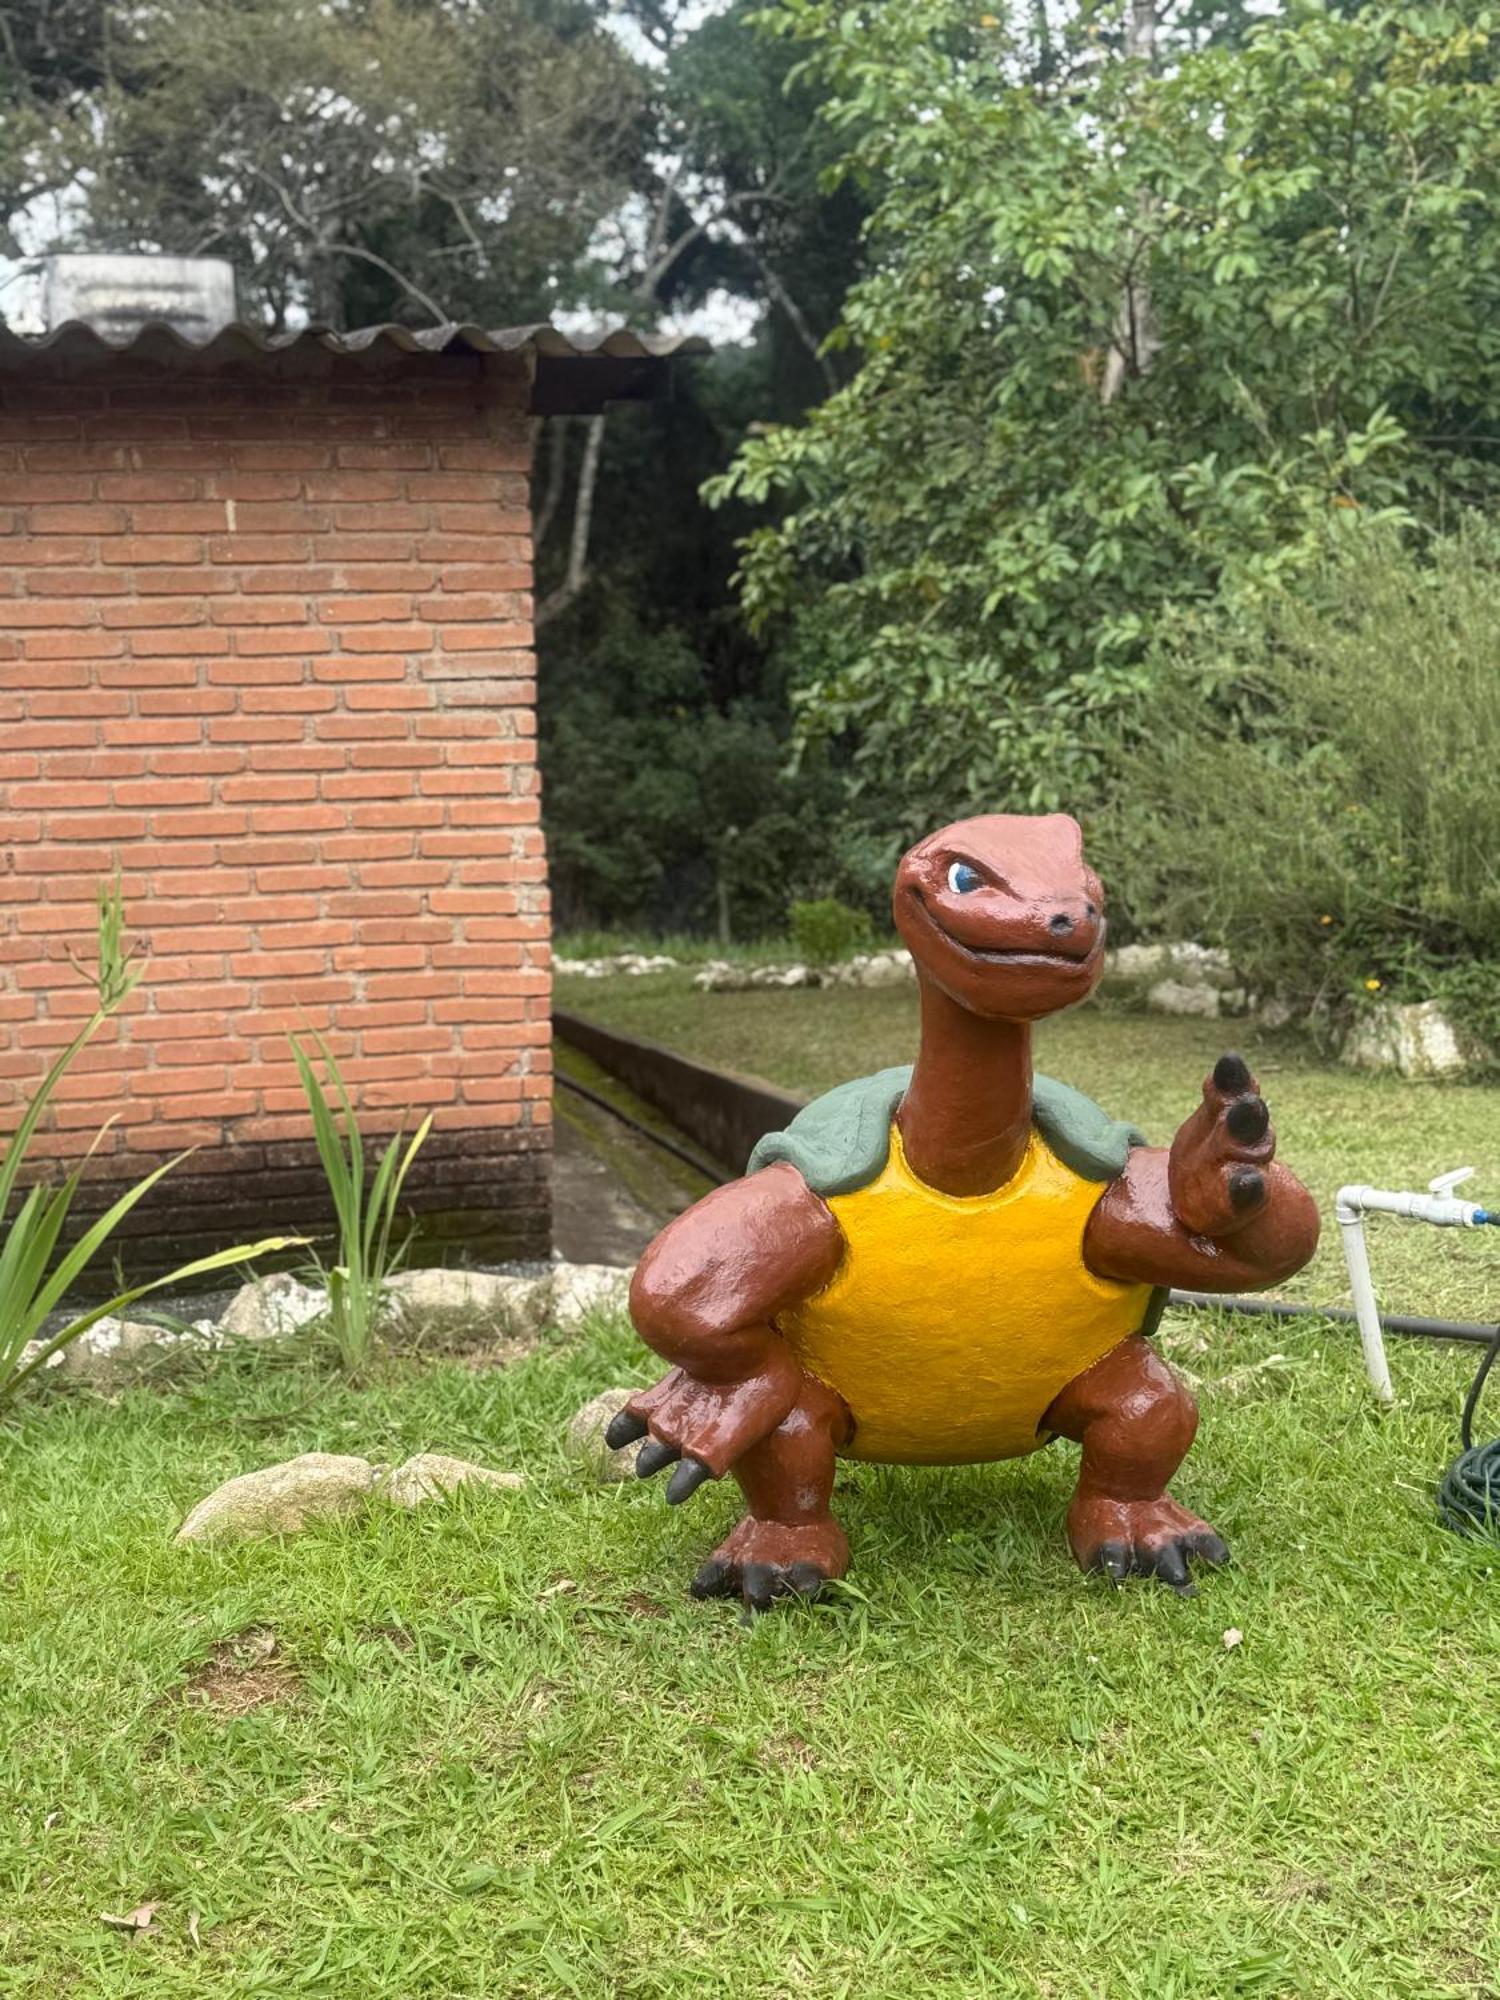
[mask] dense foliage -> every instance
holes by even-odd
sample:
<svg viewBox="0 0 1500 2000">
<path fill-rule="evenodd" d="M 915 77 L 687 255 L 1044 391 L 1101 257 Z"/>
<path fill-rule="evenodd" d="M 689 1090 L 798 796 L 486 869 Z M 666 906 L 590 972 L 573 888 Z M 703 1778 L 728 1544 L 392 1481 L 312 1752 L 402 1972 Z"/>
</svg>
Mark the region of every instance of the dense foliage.
<svg viewBox="0 0 1500 2000">
<path fill-rule="evenodd" d="M 1495 604 L 1500 585 L 1500 538 L 1474 522 L 1416 554 L 1389 535 L 1349 536 L 1296 590 L 1271 593 L 1256 615 L 1181 640 L 1140 712 L 1129 790 L 1093 829 L 1096 847 L 1130 900 L 1125 913 L 1154 935 L 1200 937 L 1226 946 L 1256 989 L 1288 999 L 1302 1016 L 1335 1028 L 1366 998 L 1446 996 L 1482 1037 L 1500 1048 L 1500 708 L 1496 699 Z"/>
<path fill-rule="evenodd" d="M 1300 3 L 1271 20 L 1197 43 L 1165 35 L 1173 9 L 1120 11 L 1085 7 L 1042 49 L 1020 32 L 1021 9 L 982 15 L 951 0 L 782 0 L 771 18 L 804 47 L 849 144 L 844 169 L 872 200 L 869 273 L 850 293 L 840 337 L 862 356 L 857 374 L 803 424 L 752 437 L 714 495 L 780 506 L 743 548 L 743 596 L 758 624 L 781 633 L 797 667 L 800 736 L 846 748 L 874 820 L 910 831 L 961 808 L 1087 802 L 1106 777 L 1130 784 L 1116 750 L 1118 720 L 1148 677 L 1152 641 L 1182 609 L 1267 590 L 1314 559 L 1335 516 L 1432 518 L 1493 492 L 1500 399 L 1500 94 L 1493 85 L 1492 14 L 1483 7 L 1364 8 L 1348 18 Z"/>
</svg>

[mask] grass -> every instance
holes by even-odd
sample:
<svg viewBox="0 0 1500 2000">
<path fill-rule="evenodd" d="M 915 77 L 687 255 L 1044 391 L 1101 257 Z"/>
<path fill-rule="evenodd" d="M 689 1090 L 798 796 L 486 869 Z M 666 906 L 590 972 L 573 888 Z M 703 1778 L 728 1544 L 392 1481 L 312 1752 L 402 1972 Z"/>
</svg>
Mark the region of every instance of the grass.
<svg viewBox="0 0 1500 2000">
<path fill-rule="evenodd" d="M 1037 1065 L 1140 1124 L 1154 1141 L 1165 1143 L 1195 1101 L 1200 1081 L 1225 1047 L 1243 1048 L 1274 1110 L 1282 1158 L 1313 1188 L 1325 1215 L 1324 1237 L 1315 1264 L 1284 1288 L 1287 1295 L 1323 1304 L 1347 1304 L 1347 1282 L 1331 1209 L 1336 1188 L 1349 1181 L 1419 1188 L 1440 1171 L 1465 1163 L 1476 1167 L 1475 1197 L 1500 1207 L 1500 1090 L 1493 1085 L 1438 1085 L 1356 1074 L 1321 1061 L 1292 1035 L 1271 1035 L 1238 1021 L 1208 1022 L 1132 1014 L 1093 1003 L 1040 1027 Z M 913 1057 L 917 1039 L 913 989 L 766 990 L 706 995 L 694 991 L 686 973 L 632 979 L 558 980 L 558 1003 L 723 1066 L 746 1070 L 810 1095 L 856 1075 Z M 1372 1264 L 1382 1301 L 1389 1309 L 1482 1320 L 1500 1317 L 1500 1231 L 1443 1232 L 1378 1217 L 1369 1224 Z"/>
<path fill-rule="evenodd" d="M 241 1996 L 654 1996 L 1218 2000 L 1241 1993 L 1384 2000 L 1493 1995 L 1500 1952 L 1500 1750 L 1491 1697 L 1500 1663 L 1500 1555 L 1433 1525 L 1429 1482 L 1449 1453 L 1465 1358 L 1437 1349 L 1402 1354 L 1403 1408 L 1377 1417 L 1346 1345 L 1319 1330 L 1226 1322 L 1194 1367 L 1214 1376 L 1278 1349 L 1289 1362 L 1252 1397 L 1213 1396 L 1179 1492 L 1223 1528 L 1239 1560 L 1188 1602 L 1146 1585 L 1115 1592 L 1071 1568 L 1060 1531 L 1074 1454 L 1062 1447 L 1009 1466 L 922 1473 L 849 1466 L 839 1486 L 857 1563 L 842 1603 L 743 1623 L 730 1607 L 691 1605 L 685 1578 L 734 1511 L 726 1489 L 668 1511 L 656 1486 L 581 1486 L 557 1442 L 565 1417 L 590 1392 L 647 1373 L 624 1322 L 602 1321 L 503 1370 L 406 1358 L 361 1390 L 301 1361 L 226 1362 L 172 1389 L 29 1398 L 0 1435 L 0 1643 L 6 1663 L 0 1815 L 0 1990 L 30 1996 L 220 2000 Z M 169 1540 L 187 1507 L 223 1477 L 312 1448 L 396 1458 L 428 1446 L 527 1471 L 527 1491 L 331 1523 L 294 1539 L 212 1552 Z M 99 1921 L 157 1903 L 154 1931 L 132 1939 Z"/>
</svg>

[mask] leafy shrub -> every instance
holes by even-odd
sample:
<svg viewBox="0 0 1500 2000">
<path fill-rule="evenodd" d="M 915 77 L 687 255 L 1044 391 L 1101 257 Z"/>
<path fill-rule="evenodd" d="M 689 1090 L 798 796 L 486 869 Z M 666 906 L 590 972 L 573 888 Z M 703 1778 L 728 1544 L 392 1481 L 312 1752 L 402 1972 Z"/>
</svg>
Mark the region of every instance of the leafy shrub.
<svg viewBox="0 0 1500 2000">
<path fill-rule="evenodd" d="M 430 1113 L 402 1151 L 402 1131 L 391 1137 L 367 1188 L 364 1146 L 353 1105 L 333 1055 L 315 1031 L 310 1036 L 327 1078 L 328 1089 L 320 1082 L 306 1049 L 294 1039 L 292 1048 L 312 1116 L 316 1144 L 331 1195 L 338 1227 L 337 1261 L 330 1266 L 315 1257 L 315 1271 L 328 1292 L 330 1333 L 343 1371 L 357 1380 L 368 1368 L 385 1310 L 385 1283 L 404 1255 L 405 1245 L 391 1243 L 402 1189 L 415 1157 L 433 1127 Z"/>
<path fill-rule="evenodd" d="M 113 1297 L 79 1314 L 44 1339 L 44 1325 L 127 1215 L 186 1154 L 169 1161 L 126 1190 L 53 1262 L 87 1163 L 87 1157 L 57 1186 L 36 1183 L 27 1191 L 8 1227 L 2 1227 L 32 1140 L 58 1084 L 79 1055 L 130 996 L 142 973 L 125 946 L 123 907 L 118 887 L 105 886 L 99 893 L 97 960 L 93 970 L 84 974 L 96 988 L 97 1007 L 50 1067 L 0 1158 L 0 1403 L 6 1402 L 27 1379 L 102 1318 L 118 1312 L 147 1294 L 287 1248 L 294 1239 L 277 1238 L 235 1247 L 190 1262 L 148 1283 L 121 1288 Z M 28 1360 L 25 1349 L 35 1341 L 43 1342 Z"/>
<path fill-rule="evenodd" d="M 1155 936 L 1194 937 L 1224 945 L 1254 986 L 1334 1024 L 1366 997 L 1420 998 L 1445 989 L 1468 1016 L 1500 1019 L 1500 707 L 1496 674 L 1500 536 L 1476 521 L 1416 549 L 1385 533 L 1355 535 L 1334 548 L 1305 591 L 1278 593 L 1232 628 L 1204 632 L 1166 657 L 1161 685 L 1136 714 L 1135 743 L 1122 758 L 1118 805 L 1103 817 L 1095 841 L 1135 928 Z"/>
<path fill-rule="evenodd" d="M 831 896 L 814 900 L 793 902 L 789 912 L 794 947 L 798 957 L 812 964 L 831 964 L 847 958 L 870 941 L 873 927 L 867 914 Z"/>
</svg>

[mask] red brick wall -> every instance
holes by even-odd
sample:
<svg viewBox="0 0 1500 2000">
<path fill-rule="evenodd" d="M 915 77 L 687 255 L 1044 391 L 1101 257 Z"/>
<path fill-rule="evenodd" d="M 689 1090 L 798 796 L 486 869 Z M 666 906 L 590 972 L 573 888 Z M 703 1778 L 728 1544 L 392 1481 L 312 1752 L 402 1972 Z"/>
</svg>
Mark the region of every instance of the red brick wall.
<svg viewBox="0 0 1500 2000">
<path fill-rule="evenodd" d="M 550 1102 L 547 903 L 534 756 L 528 378 L 520 363 L 473 356 L 306 356 L 232 366 L 116 360 L 0 379 L 0 1133 L 90 1005 L 67 954 L 89 955 L 96 885 L 120 867 L 129 922 L 150 953 L 141 989 L 66 1080 L 38 1154 L 76 1158 L 108 1115 L 116 1118 L 91 1167 L 93 1198 L 189 1145 L 199 1149 L 141 1221 L 155 1248 L 196 1248 L 234 1232 L 305 1222 L 324 1207 L 286 1033 L 305 1020 L 326 1032 L 371 1133 L 433 1110 L 436 1132 L 411 1190 L 416 1207 L 488 1209 L 506 1249 L 544 1249 Z"/>
</svg>

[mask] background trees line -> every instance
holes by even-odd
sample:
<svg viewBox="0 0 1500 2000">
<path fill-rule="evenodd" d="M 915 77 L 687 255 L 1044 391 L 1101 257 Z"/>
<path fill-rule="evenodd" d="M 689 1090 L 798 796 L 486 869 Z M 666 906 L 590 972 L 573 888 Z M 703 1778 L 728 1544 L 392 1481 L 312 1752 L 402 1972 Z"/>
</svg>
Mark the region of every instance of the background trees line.
<svg viewBox="0 0 1500 2000">
<path fill-rule="evenodd" d="M 228 253 L 267 319 L 519 319 L 575 310 L 654 324 L 704 306 L 753 333 L 692 370 L 675 405 L 554 426 L 538 453 L 544 757 L 558 905 L 564 921 L 775 927 L 795 894 L 877 898 L 900 839 L 967 806 L 1106 806 L 1104 838 L 1133 799 L 1142 745 L 1183 657 L 1200 660 L 1198 709 L 1255 741 L 1259 711 L 1227 694 L 1213 664 L 1263 628 L 1268 648 L 1336 551 L 1374 525 L 1417 553 L 1492 496 L 1499 436 L 1496 13 L 1486 6 L 1287 5 L 1278 11 L 1153 0 L 981 7 L 950 0 L 777 0 L 690 17 L 666 0 L 632 0 L 609 16 L 591 0 L 364 0 L 327 12 L 301 0 L 0 0 L 6 100 L 0 195 L 23 239 Z M 1463 561 L 1488 563 L 1486 538 L 1468 536 Z"/>
</svg>

